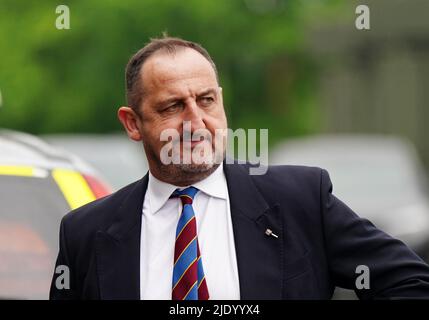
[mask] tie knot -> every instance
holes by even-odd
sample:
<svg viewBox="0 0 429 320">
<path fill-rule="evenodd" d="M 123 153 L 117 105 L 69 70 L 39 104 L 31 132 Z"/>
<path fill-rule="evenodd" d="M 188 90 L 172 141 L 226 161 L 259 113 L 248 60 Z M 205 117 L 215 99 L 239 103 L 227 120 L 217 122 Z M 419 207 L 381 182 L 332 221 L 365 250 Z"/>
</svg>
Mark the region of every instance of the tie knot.
<svg viewBox="0 0 429 320">
<path fill-rule="evenodd" d="M 183 205 L 188 204 L 192 204 L 193 200 L 194 197 L 199 190 L 196 188 L 191 186 L 182 190 L 179 190 L 177 189 L 172 193 L 171 198 L 178 197 L 181 199 Z"/>
</svg>

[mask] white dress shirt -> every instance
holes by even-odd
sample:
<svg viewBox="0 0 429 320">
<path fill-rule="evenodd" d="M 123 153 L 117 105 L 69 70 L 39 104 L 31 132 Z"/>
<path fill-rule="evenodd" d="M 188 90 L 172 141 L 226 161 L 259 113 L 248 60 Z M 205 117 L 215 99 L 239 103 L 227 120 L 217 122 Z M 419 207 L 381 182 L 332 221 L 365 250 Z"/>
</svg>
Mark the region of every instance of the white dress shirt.
<svg viewBox="0 0 429 320">
<path fill-rule="evenodd" d="M 228 192 L 226 180 L 223 170 L 223 163 L 208 177 L 192 186 L 200 190 L 195 196 L 192 205 L 196 216 L 198 238 L 205 276 L 210 299 L 226 299 L 231 300 L 240 299 L 238 272 Z M 178 187 L 158 180 L 149 171 L 149 179 L 143 205 L 141 233 L 140 272 L 140 296 L 142 300 L 170 300 L 172 295 L 172 284 L 175 238 L 177 224 L 182 210 L 182 205 L 179 198 L 169 198 L 173 191 Z"/>
</svg>

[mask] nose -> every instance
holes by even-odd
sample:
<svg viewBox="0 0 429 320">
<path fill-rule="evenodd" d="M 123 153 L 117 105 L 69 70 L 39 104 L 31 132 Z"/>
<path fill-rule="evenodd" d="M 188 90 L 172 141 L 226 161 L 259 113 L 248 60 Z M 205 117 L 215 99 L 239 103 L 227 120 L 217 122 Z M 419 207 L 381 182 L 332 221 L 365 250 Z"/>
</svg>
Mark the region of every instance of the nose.
<svg viewBox="0 0 429 320">
<path fill-rule="evenodd" d="M 184 121 L 187 121 L 191 122 L 191 128 L 192 132 L 193 132 L 198 129 L 202 129 L 206 128 L 206 126 L 204 120 L 204 112 L 198 105 L 194 99 L 190 99 L 188 103 L 187 103 Z"/>
</svg>

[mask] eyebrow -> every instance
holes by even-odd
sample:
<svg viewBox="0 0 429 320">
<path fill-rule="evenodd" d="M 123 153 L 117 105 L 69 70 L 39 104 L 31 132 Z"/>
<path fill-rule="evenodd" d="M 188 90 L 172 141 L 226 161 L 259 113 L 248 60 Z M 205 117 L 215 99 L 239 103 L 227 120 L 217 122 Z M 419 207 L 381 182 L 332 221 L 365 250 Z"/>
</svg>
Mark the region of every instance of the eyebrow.
<svg viewBox="0 0 429 320">
<path fill-rule="evenodd" d="M 156 102 L 156 107 L 159 108 L 163 107 L 164 106 L 173 102 L 179 101 L 183 101 L 185 99 L 178 96 L 176 96 L 174 97 L 168 98 L 157 103 Z M 209 88 L 207 89 L 206 89 L 197 94 L 197 97 L 200 97 L 205 95 L 210 94 L 216 95 L 216 91 L 217 92 L 215 88 Z"/>
<path fill-rule="evenodd" d="M 209 88 L 196 95 L 199 97 L 212 93 L 212 94 L 216 95 L 217 90 L 214 88 Z"/>
</svg>

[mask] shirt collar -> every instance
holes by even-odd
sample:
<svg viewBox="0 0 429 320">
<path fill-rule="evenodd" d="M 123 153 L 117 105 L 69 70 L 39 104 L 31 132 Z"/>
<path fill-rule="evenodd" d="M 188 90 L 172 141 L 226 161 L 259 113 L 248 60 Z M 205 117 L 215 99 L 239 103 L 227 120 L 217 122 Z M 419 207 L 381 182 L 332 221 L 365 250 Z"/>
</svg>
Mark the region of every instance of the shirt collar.
<svg viewBox="0 0 429 320">
<path fill-rule="evenodd" d="M 149 198 L 151 213 L 156 214 L 163 206 L 167 201 L 171 195 L 177 188 L 182 189 L 187 187 L 179 187 L 162 181 L 154 177 L 149 170 L 149 178 L 147 192 Z M 204 179 L 192 185 L 201 191 L 210 196 L 223 199 L 227 199 L 227 185 L 225 176 L 223 170 L 223 164 L 222 162 L 214 172 Z"/>
</svg>

